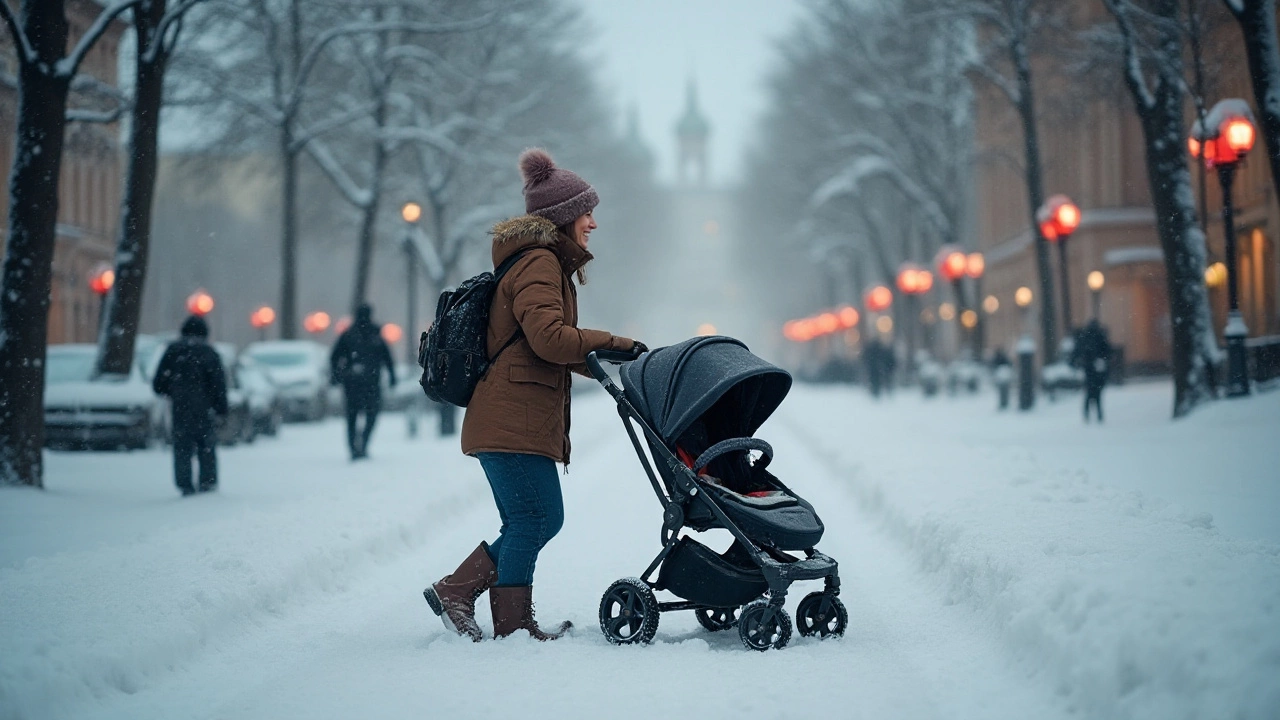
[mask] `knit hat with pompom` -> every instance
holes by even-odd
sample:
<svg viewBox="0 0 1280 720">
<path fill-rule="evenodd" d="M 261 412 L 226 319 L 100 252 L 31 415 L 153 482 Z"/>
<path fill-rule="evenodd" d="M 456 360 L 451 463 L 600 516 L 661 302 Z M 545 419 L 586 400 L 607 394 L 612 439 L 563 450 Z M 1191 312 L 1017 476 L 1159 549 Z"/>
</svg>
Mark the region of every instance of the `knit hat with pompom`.
<svg viewBox="0 0 1280 720">
<path fill-rule="evenodd" d="M 529 148 L 519 156 L 519 167 L 524 181 L 523 192 L 526 202 L 526 212 L 545 218 L 558 227 L 568 224 L 595 208 L 600 200 L 594 188 L 575 173 L 557 167 L 549 154 L 541 148 Z"/>
</svg>

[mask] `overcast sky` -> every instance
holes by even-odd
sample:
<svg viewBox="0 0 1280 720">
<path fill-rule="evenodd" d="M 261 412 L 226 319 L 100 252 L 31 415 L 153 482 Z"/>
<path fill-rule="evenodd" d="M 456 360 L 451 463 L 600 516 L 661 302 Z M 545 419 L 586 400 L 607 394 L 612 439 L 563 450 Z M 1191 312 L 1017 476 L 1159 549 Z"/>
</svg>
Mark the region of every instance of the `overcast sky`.
<svg viewBox="0 0 1280 720">
<path fill-rule="evenodd" d="M 802 9 L 801 0 L 576 0 L 585 10 L 593 35 L 586 50 L 599 63 L 599 77 L 624 113 L 633 103 L 638 107 L 641 132 L 658 160 L 657 171 L 662 180 L 674 177 L 675 140 L 673 128 L 684 107 L 686 81 L 691 72 L 696 79 L 701 109 L 711 124 L 710 161 L 713 181 L 720 184 L 736 180 L 741 167 L 741 156 L 764 102 L 764 79 L 774 54 L 774 40 L 787 31 Z"/>
</svg>

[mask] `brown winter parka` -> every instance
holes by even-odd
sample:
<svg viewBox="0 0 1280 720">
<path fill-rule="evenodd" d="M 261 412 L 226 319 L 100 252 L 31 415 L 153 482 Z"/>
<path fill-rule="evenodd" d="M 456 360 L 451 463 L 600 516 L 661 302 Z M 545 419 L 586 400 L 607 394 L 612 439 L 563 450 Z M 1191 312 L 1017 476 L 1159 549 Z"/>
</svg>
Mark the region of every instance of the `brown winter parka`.
<svg viewBox="0 0 1280 720">
<path fill-rule="evenodd" d="M 567 464 L 570 456 L 570 371 L 585 374 L 585 355 L 599 349 L 630 351 L 635 341 L 603 331 L 577 328 L 578 311 L 574 273 L 593 258 L 590 254 L 543 217 L 528 215 L 500 222 L 493 229 L 492 257 L 495 268 L 518 251 L 529 249 L 499 282 L 492 302 L 486 346 L 491 357 L 521 328 L 524 335 L 501 354 L 478 384 L 464 416 L 461 439 L 463 452 L 471 456 L 485 451 L 537 454 Z"/>
</svg>

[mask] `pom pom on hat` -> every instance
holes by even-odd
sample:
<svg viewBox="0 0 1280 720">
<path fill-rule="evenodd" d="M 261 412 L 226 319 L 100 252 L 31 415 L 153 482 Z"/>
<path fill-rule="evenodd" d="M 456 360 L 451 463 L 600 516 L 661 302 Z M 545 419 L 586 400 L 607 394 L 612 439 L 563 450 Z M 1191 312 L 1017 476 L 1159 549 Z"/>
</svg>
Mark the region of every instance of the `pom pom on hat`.
<svg viewBox="0 0 1280 720">
<path fill-rule="evenodd" d="M 575 173 L 566 169 L 557 167 L 549 154 L 541 148 L 529 148 L 520 155 L 518 163 L 524 182 L 523 191 L 527 213 L 544 217 L 558 226 L 567 224 L 583 214 L 591 211 L 599 202 L 598 194 L 588 183 Z"/>
<path fill-rule="evenodd" d="M 552 157 L 544 150 L 540 148 L 528 148 L 520 155 L 518 164 L 526 186 L 541 184 L 550 179 L 556 167 Z"/>
</svg>

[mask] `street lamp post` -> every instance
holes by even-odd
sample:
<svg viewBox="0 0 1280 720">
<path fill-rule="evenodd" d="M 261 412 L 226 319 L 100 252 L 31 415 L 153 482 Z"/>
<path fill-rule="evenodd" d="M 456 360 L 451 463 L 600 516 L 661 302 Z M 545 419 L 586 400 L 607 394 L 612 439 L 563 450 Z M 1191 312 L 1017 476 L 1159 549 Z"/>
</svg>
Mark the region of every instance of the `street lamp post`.
<svg viewBox="0 0 1280 720">
<path fill-rule="evenodd" d="M 985 323 L 977 311 L 978 299 L 982 297 L 982 277 L 985 271 L 985 258 L 983 254 L 978 252 L 971 252 L 966 257 L 966 276 L 973 280 L 974 297 L 974 307 L 969 309 L 972 315 L 974 325 L 971 334 L 975 361 L 981 362 L 983 357 L 985 344 Z M 962 312 L 962 325 L 964 316 Z"/>
<path fill-rule="evenodd" d="M 1105 275 L 1100 271 L 1095 270 L 1089 273 L 1087 277 L 1087 284 L 1091 291 L 1092 303 L 1092 318 L 1100 322 L 1100 312 L 1101 292 L 1105 284 Z"/>
<path fill-rule="evenodd" d="M 1058 249 L 1064 327 L 1063 338 L 1071 338 L 1074 331 L 1071 308 L 1067 243 L 1071 235 L 1079 225 L 1081 220 L 1081 211 L 1067 196 L 1059 194 L 1049 198 L 1037 211 L 1037 217 L 1042 235 L 1047 239 L 1057 245 Z"/>
<path fill-rule="evenodd" d="M 115 276 L 113 268 L 108 263 L 99 263 L 89 275 L 89 287 L 99 298 L 98 336 L 101 337 L 102 324 L 105 320 L 105 302 L 107 295 L 114 284 Z"/>
<path fill-rule="evenodd" d="M 401 215 L 406 224 L 403 246 L 406 259 L 406 315 L 405 348 L 406 360 L 412 366 L 417 364 L 417 348 L 415 344 L 417 299 L 417 249 L 414 243 L 414 228 L 421 215 L 421 206 L 413 202 L 407 202 L 402 206 Z M 407 432 L 410 438 L 416 437 L 418 432 L 418 419 L 417 404 L 411 403 L 406 411 Z M 441 415 L 442 435 L 447 418 Z"/>
<path fill-rule="evenodd" d="M 1236 169 L 1252 148 L 1256 135 L 1254 119 L 1248 104 L 1240 99 L 1225 99 L 1216 104 L 1203 121 L 1197 121 L 1193 126 L 1188 145 L 1193 157 L 1202 157 L 1207 167 L 1216 168 L 1223 195 L 1224 247 L 1227 275 L 1228 305 L 1228 317 L 1224 333 L 1227 349 L 1228 375 L 1226 393 L 1228 397 L 1247 396 L 1250 392 L 1245 343 L 1248 331 L 1239 308 L 1237 258 L 1232 196 L 1232 185 Z"/>
<path fill-rule="evenodd" d="M 968 257 L 958 249 L 952 246 L 944 246 L 939 252 L 935 259 L 939 274 L 951 283 L 954 296 L 957 316 L 962 315 L 967 308 L 961 284 L 962 279 L 966 276 L 968 267 Z"/>
<path fill-rule="evenodd" d="M 1029 308 L 1033 299 L 1033 294 L 1030 288 L 1025 286 L 1017 289 L 1015 296 L 1015 303 L 1020 309 L 1022 325 L 1022 332 L 1016 346 L 1019 370 L 1019 410 L 1024 411 L 1030 410 L 1034 405 L 1034 365 L 1035 343 L 1029 328 Z"/>
<path fill-rule="evenodd" d="M 917 332 L 920 324 L 918 316 L 919 312 L 917 297 L 931 290 L 933 283 L 933 274 L 912 262 L 906 262 L 900 266 L 896 280 L 897 287 L 906 296 L 906 309 L 902 316 L 904 323 L 910 323 L 904 330 L 907 342 L 907 363 L 908 373 L 912 374 L 916 371 L 915 363 Z"/>
</svg>

